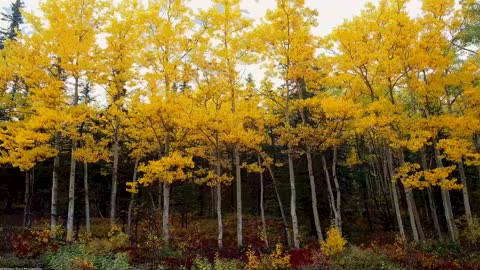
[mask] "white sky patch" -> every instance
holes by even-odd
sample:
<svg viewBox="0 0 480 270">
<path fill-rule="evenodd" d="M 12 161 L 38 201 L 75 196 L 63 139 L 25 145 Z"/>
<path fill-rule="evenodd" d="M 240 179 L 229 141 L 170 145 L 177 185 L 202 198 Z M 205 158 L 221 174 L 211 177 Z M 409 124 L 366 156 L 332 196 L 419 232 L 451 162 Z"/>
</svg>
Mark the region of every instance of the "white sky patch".
<svg viewBox="0 0 480 270">
<path fill-rule="evenodd" d="M 322 36 L 327 34 L 336 26 L 340 24 L 346 19 L 348 19 L 360 13 L 366 3 L 371 2 L 375 4 L 381 0 L 306 0 L 306 5 L 311 8 L 315 9 L 319 12 L 318 21 L 318 26 L 315 30 L 314 34 Z M 275 0 L 241 0 L 241 9 L 248 12 L 246 15 L 257 20 L 265 15 L 267 9 L 271 9 L 275 8 L 276 2 Z M 191 0 L 188 6 L 194 10 L 203 9 L 208 9 L 212 4 L 212 0 Z M 27 11 L 39 14 L 38 5 L 39 7 L 39 0 L 24 0 Z M 420 0 L 411 0 L 408 4 L 408 12 L 414 16 L 419 14 L 420 6 Z M 8 11 L 10 4 L 15 0 L 0 0 L 0 11 L 7 9 Z M 142 1 L 146 2 L 149 0 L 144 0 Z"/>
</svg>

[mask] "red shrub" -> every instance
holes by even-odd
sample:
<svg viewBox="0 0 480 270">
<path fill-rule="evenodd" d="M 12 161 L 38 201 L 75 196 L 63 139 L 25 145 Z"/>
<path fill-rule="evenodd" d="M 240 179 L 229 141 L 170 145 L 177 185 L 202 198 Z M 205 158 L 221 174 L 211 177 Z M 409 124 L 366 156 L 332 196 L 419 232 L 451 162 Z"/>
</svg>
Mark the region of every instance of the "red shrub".
<svg viewBox="0 0 480 270">
<path fill-rule="evenodd" d="M 312 254 L 310 250 L 308 249 L 296 249 L 298 250 L 293 250 L 289 252 L 290 258 L 290 262 L 291 266 L 295 267 L 312 265 L 314 262 L 312 258 Z"/>
<path fill-rule="evenodd" d="M 49 230 L 36 231 L 32 231 L 28 230 L 18 234 L 12 235 L 11 242 L 14 251 L 16 255 L 21 256 L 36 256 L 52 250 L 56 250 L 58 247 L 57 243 L 52 239 Z"/>
</svg>

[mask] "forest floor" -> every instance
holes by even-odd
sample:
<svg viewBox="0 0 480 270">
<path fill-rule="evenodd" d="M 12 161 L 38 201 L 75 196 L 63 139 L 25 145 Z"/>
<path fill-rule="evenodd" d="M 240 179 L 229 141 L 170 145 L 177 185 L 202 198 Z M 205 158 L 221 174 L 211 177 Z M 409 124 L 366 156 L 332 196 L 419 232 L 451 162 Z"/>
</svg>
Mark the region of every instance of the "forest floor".
<svg viewBox="0 0 480 270">
<path fill-rule="evenodd" d="M 87 237 L 82 226 L 78 228 L 77 240 L 70 244 L 62 240 L 65 232 L 60 225 L 58 229 L 57 238 L 52 238 L 47 219 L 36 219 L 32 230 L 25 231 L 17 227 L 0 225 L 0 267 L 39 267 L 45 269 L 110 269 L 114 270 L 131 269 L 264 269 L 442 269 L 480 269 L 480 258 L 479 245 L 429 240 L 418 244 L 406 243 L 392 233 L 375 234 L 361 239 L 351 240 L 334 255 L 327 256 L 319 243 L 312 237 L 302 234 L 301 238 L 302 248 L 293 250 L 287 247 L 281 221 L 267 219 L 267 237 L 269 245 L 265 245 L 260 219 L 256 217 L 244 217 L 244 248 L 236 248 L 236 221 L 234 215 L 227 215 L 224 220 L 224 248 L 217 249 L 217 228 L 215 219 L 204 219 L 194 220 L 182 228 L 180 216 L 171 220 L 171 233 L 170 244 L 166 246 L 160 236 L 161 225 L 158 215 L 134 224 L 130 238 L 121 226 L 111 230 L 108 219 L 93 219 L 92 224 L 92 235 Z M 331 246 L 339 245 L 331 239 Z"/>
</svg>

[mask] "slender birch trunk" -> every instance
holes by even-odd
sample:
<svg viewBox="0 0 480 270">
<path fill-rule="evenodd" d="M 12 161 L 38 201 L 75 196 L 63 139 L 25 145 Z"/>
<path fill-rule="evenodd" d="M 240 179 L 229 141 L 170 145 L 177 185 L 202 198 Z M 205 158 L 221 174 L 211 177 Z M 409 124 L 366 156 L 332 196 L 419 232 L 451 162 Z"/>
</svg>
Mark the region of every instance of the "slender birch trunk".
<svg viewBox="0 0 480 270">
<path fill-rule="evenodd" d="M 312 157 L 310 152 L 308 148 L 307 150 L 307 161 L 309 177 L 311 193 L 312 208 L 314 220 L 315 227 L 317 235 L 317 239 L 320 241 L 324 240 L 321 228 L 318 212 L 318 204 L 317 200 L 316 185 L 313 170 Z"/>
<path fill-rule="evenodd" d="M 404 186 L 404 191 L 406 195 L 407 206 L 408 210 L 410 223 L 413 237 L 414 241 L 418 243 L 420 239 L 414 212 L 414 199 L 411 190 Z M 404 156 L 403 151 L 404 150 L 400 149 L 398 151 L 400 166 L 404 166 Z"/>
<path fill-rule="evenodd" d="M 26 171 L 25 174 L 25 187 L 24 200 L 23 225 L 24 228 L 27 229 L 31 228 L 32 223 L 31 210 L 31 200 L 33 189 L 33 168 L 32 170 Z"/>
<path fill-rule="evenodd" d="M 341 234 L 342 232 L 342 227 L 341 206 L 341 192 L 339 183 L 336 171 L 337 155 L 337 149 L 335 146 L 333 150 L 332 169 L 332 178 L 333 178 L 336 191 L 336 218 L 335 222 L 337 227 L 340 232 Z"/>
<path fill-rule="evenodd" d="M 260 155 L 257 153 L 258 164 L 260 169 L 259 175 L 260 177 L 260 210 L 261 214 L 262 230 L 265 246 L 268 247 L 269 245 L 268 241 L 268 237 L 266 227 L 265 215 L 264 206 L 264 183 L 263 172 L 263 168 Z"/>
<path fill-rule="evenodd" d="M 435 201 L 433 195 L 432 189 L 431 187 L 427 187 L 427 192 L 429 203 L 429 205 L 433 221 L 436 234 L 439 239 L 442 239 L 442 234 L 439 223 L 436 207 Z M 421 165 L 423 170 L 429 170 L 425 151 L 425 147 L 420 150 L 421 158 Z"/>
<path fill-rule="evenodd" d="M 331 183 L 331 179 L 329 171 L 328 172 L 327 162 L 324 154 L 322 153 L 321 157 L 322 163 L 323 168 L 327 185 L 327 187 L 329 198 L 330 209 L 333 214 L 334 223 L 336 228 L 340 230 L 337 222 L 338 218 L 336 202 Z"/>
<path fill-rule="evenodd" d="M 71 160 L 69 178 L 69 188 L 68 203 L 67 226 L 67 231 L 66 240 L 69 242 L 73 241 L 74 235 L 73 229 L 74 221 L 74 214 L 75 192 L 76 168 L 76 161 L 74 155 L 77 148 L 77 138 L 72 138 Z M 72 106 L 74 107 L 78 105 L 79 95 L 79 77 L 75 78 L 73 103 Z"/>
<path fill-rule="evenodd" d="M 243 246 L 243 227 L 242 204 L 242 199 L 241 176 L 240 158 L 238 146 L 237 144 L 234 148 L 235 167 L 236 187 L 236 203 L 237 225 L 237 247 L 240 248 Z M 234 113 L 234 111 L 236 110 L 232 109 Z"/>
<path fill-rule="evenodd" d="M 168 245 L 169 239 L 169 216 L 170 196 L 170 183 L 166 182 L 163 182 L 163 196 L 164 202 L 162 220 L 162 229 L 163 239 L 164 243 Z"/>
<path fill-rule="evenodd" d="M 449 234 L 452 241 L 457 241 L 457 230 L 455 222 L 452 208 L 451 203 L 449 190 L 442 188 L 442 197 L 446 215 L 447 222 L 447 226 L 449 230 Z M 444 88 L 448 111 L 451 114 L 453 114 L 453 110 L 452 105 L 453 103 L 450 98 L 449 87 L 445 86 Z M 437 141 L 434 137 L 433 144 L 435 153 L 435 157 L 438 167 L 444 167 L 440 157 L 440 153 L 437 147 Z"/>
<path fill-rule="evenodd" d="M 415 217 L 413 213 L 412 198 L 411 190 L 410 190 L 404 186 L 404 192 L 405 190 L 407 204 L 410 222 L 412 232 L 414 241 L 418 243 L 419 241 L 419 237 L 416 225 Z"/>
<path fill-rule="evenodd" d="M 217 212 L 218 234 L 218 248 L 221 249 L 223 248 L 223 231 L 222 210 L 221 189 L 221 183 L 219 180 L 216 187 L 216 206 Z M 216 148 L 215 153 L 216 154 L 215 171 L 217 177 L 221 177 L 220 151 L 218 147 L 219 142 L 218 137 L 218 133 L 215 140 L 216 144 Z"/>
<path fill-rule="evenodd" d="M 112 180 L 111 196 L 110 201 L 110 224 L 112 228 L 116 223 L 116 198 L 118 190 L 118 172 L 119 150 L 119 134 L 120 120 L 118 115 L 115 115 L 115 120 L 114 118 L 115 124 L 114 134 L 113 155 Z"/>
<path fill-rule="evenodd" d="M 460 175 L 461 183 L 463 186 L 462 191 L 463 199 L 464 203 L 465 213 L 467 220 L 468 225 L 471 226 L 473 222 L 472 212 L 471 210 L 468 191 L 466 178 L 464 168 L 464 164 L 461 160 L 458 164 L 458 170 Z"/>
<path fill-rule="evenodd" d="M 449 191 L 443 187 L 441 187 L 441 191 L 442 199 L 447 226 L 449 236 L 450 240 L 455 241 L 457 241 L 456 230 L 456 225 L 455 225 L 453 213 L 451 204 Z M 440 152 L 438 148 L 437 147 L 437 142 L 435 138 L 433 141 L 434 152 L 435 154 L 435 158 L 437 165 L 440 168 L 444 166 L 440 157 Z"/>
<path fill-rule="evenodd" d="M 276 178 L 270 165 L 267 164 L 266 166 L 271 176 L 273 185 L 281 216 L 283 224 L 284 224 L 285 233 L 287 241 L 288 246 L 292 246 L 292 239 L 290 231 L 285 212 L 281 198 L 278 188 Z"/>
<path fill-rule="evenodd" d="M 436 205 L 431 187 L 427 187 L 427 191 L 432 218 L 434 223 L 434 227 L 438 238 L 441 239 L 443 238 L 442 232 L 440 226 L 436 209 Z"/>
<path fill-rule="evenodd" d="M 91 226 L 90 213 L 89 194 L 88 174 L 88 163 L 86 162 L 84 162 L 84 191 L 85 209 L 85 213 L 86 231 L 87 235 L 91 235 Z"/>
<path fill-rule="evenodd" d="M 293 240 L 293 247 L 297 249 L 299 248 L 299 244 L 298 233 L 299 235 L 298 227 L 298 223 L 296 211 L 296 196 L 295 177 L 292 153 L 292 149 L 289 145 L 288 154 L 289 176 L 290 180 L 291 200 L 291 209 L 290 207 L 291 213 L 292 222 Z"/>
<path fill-rule="evenodd" d="M 170 183 L 166 182 L 163 182 L 163 206 L 162 225 L 162 229 L 163 239 L 164 243 L 168 245 L 169 239 L 169 217 L 170 195 Z M 170 138 L 168 134 L 165 137 L 165 156 L 169 156 L 170 149 Z"/>
<path fill-rule="evenodd" d="M 416 204 L 416 203 L 415 199 L 413 195 L 413 191 L 411 191 L 411 196 L 413 212 L 415 218 L 417 229 L 419 236 L 420 241 L 424 241 L 426 238 L 425 239 L 425 234 L 423 228 Z"/>
<path fill-rule="evenodd" d="M 127 216 L 127 232 L 129 236 L 131 236 L 132 230 L 131 231 L 132 217 L 132 213 L 134 204 L 135 194 L 136 193 L 131 193 L 131 197 L 129 203 L 128 211 Z M 141 158 L 136 158 L 135 161 L 134 165 L 134 169 L 132 181 L 134 184 L 137 180 L 137 174 L 138 166 L 140 159 Z"/>
<path fill-rule="evenodd" d="M 388 149 L 387 152 L 387 159 L 390 178 L 391 187 L 392 189 L 394 206 L 398 225 L 401 238 L 406 241 L 406 237 L 403 224 L 398 197 L 397 188 L 397 184 L 394 182 L 392 180 L 395 173 L 393 167 L 393 160 L 392 153 L 390 149 Z"/>
<path fill-rule="evenodd" d="M 75 192 L 75 184 L 76 166 L 76 162 L 74 158 L 74 152 L 76 151 L 77 145 L 77 140 L 73 138 L 72 142 L 71 163 L 70 169 L 69 182 L 68 210 L 67 219 L 67 233 L 66 240 L 71 242 L 72 241 L 73 241 L 74 234 L 73 230 L 74 222 L 74 214 Z"/>
<path fill-rule="evenodd" d="M 60 143 L 61 137 L 60 132 L 56 132 L 54 140 L 54 146 L 58 153 L 54 158 L 53 170 L 52 177 L 51 203 L 51 217 L 50 222 L 51 220 L 50 229 L 52 234 L 52 238 L 56 238 L 57 215 L 58 188 L 58 178 L 60 162 Z"/>
<path fill-rule="evenodd" d="M 320 224 L 318 212 L 316 188 L 315 180 L 314 175 L 312 157 L 311 152 L 311 148 L 308 144 L 306 147 L 307 166 L 310 184 L 312 208 L 316 233 L 317 233 L 317 240 L 324 241 L 323 237 Z M 298 109 L 302 120 L 303 125 L 307 125 L 306 117 L 303 109 Z M 297 85 L 299 95 L 299 99 L 303 99 L 303 88 L 301 85 Z"/>
<path fill-rule="evenodd" d="M 217 183 L 219 184 L 216 187 L 216 194 L 217 198 L 216 203 L 217 213 L 218 233 L 218 246 L 221 250 L 223 247 L 223 225 L 221 207 L 222 209 L 221 196 L 221 183 Z"/>
</svg>

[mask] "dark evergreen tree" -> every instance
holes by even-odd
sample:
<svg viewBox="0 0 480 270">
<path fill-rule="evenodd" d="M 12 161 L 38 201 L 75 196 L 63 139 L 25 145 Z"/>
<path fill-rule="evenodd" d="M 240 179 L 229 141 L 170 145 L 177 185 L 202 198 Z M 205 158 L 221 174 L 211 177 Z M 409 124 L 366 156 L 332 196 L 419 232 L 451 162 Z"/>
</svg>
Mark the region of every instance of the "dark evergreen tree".
<svg viewBox="0 0 480 270">
<path fill-rule="evenodd" d="M 24 4 L 22 0 L 17 0 L 11 4 L 11 13 L 9 14 L 3 12 L 1 20 L 6 21 L 8 26 L 0 29 L 0 48 L 3 48 L 4 41 L 8 39 L 13 40 L 17 37 L 17 30 L 20 30 L 20 25 L 24 23 L 23 17 L 21 13 L 21 9 L 24 8 Z"/>
</svg>

